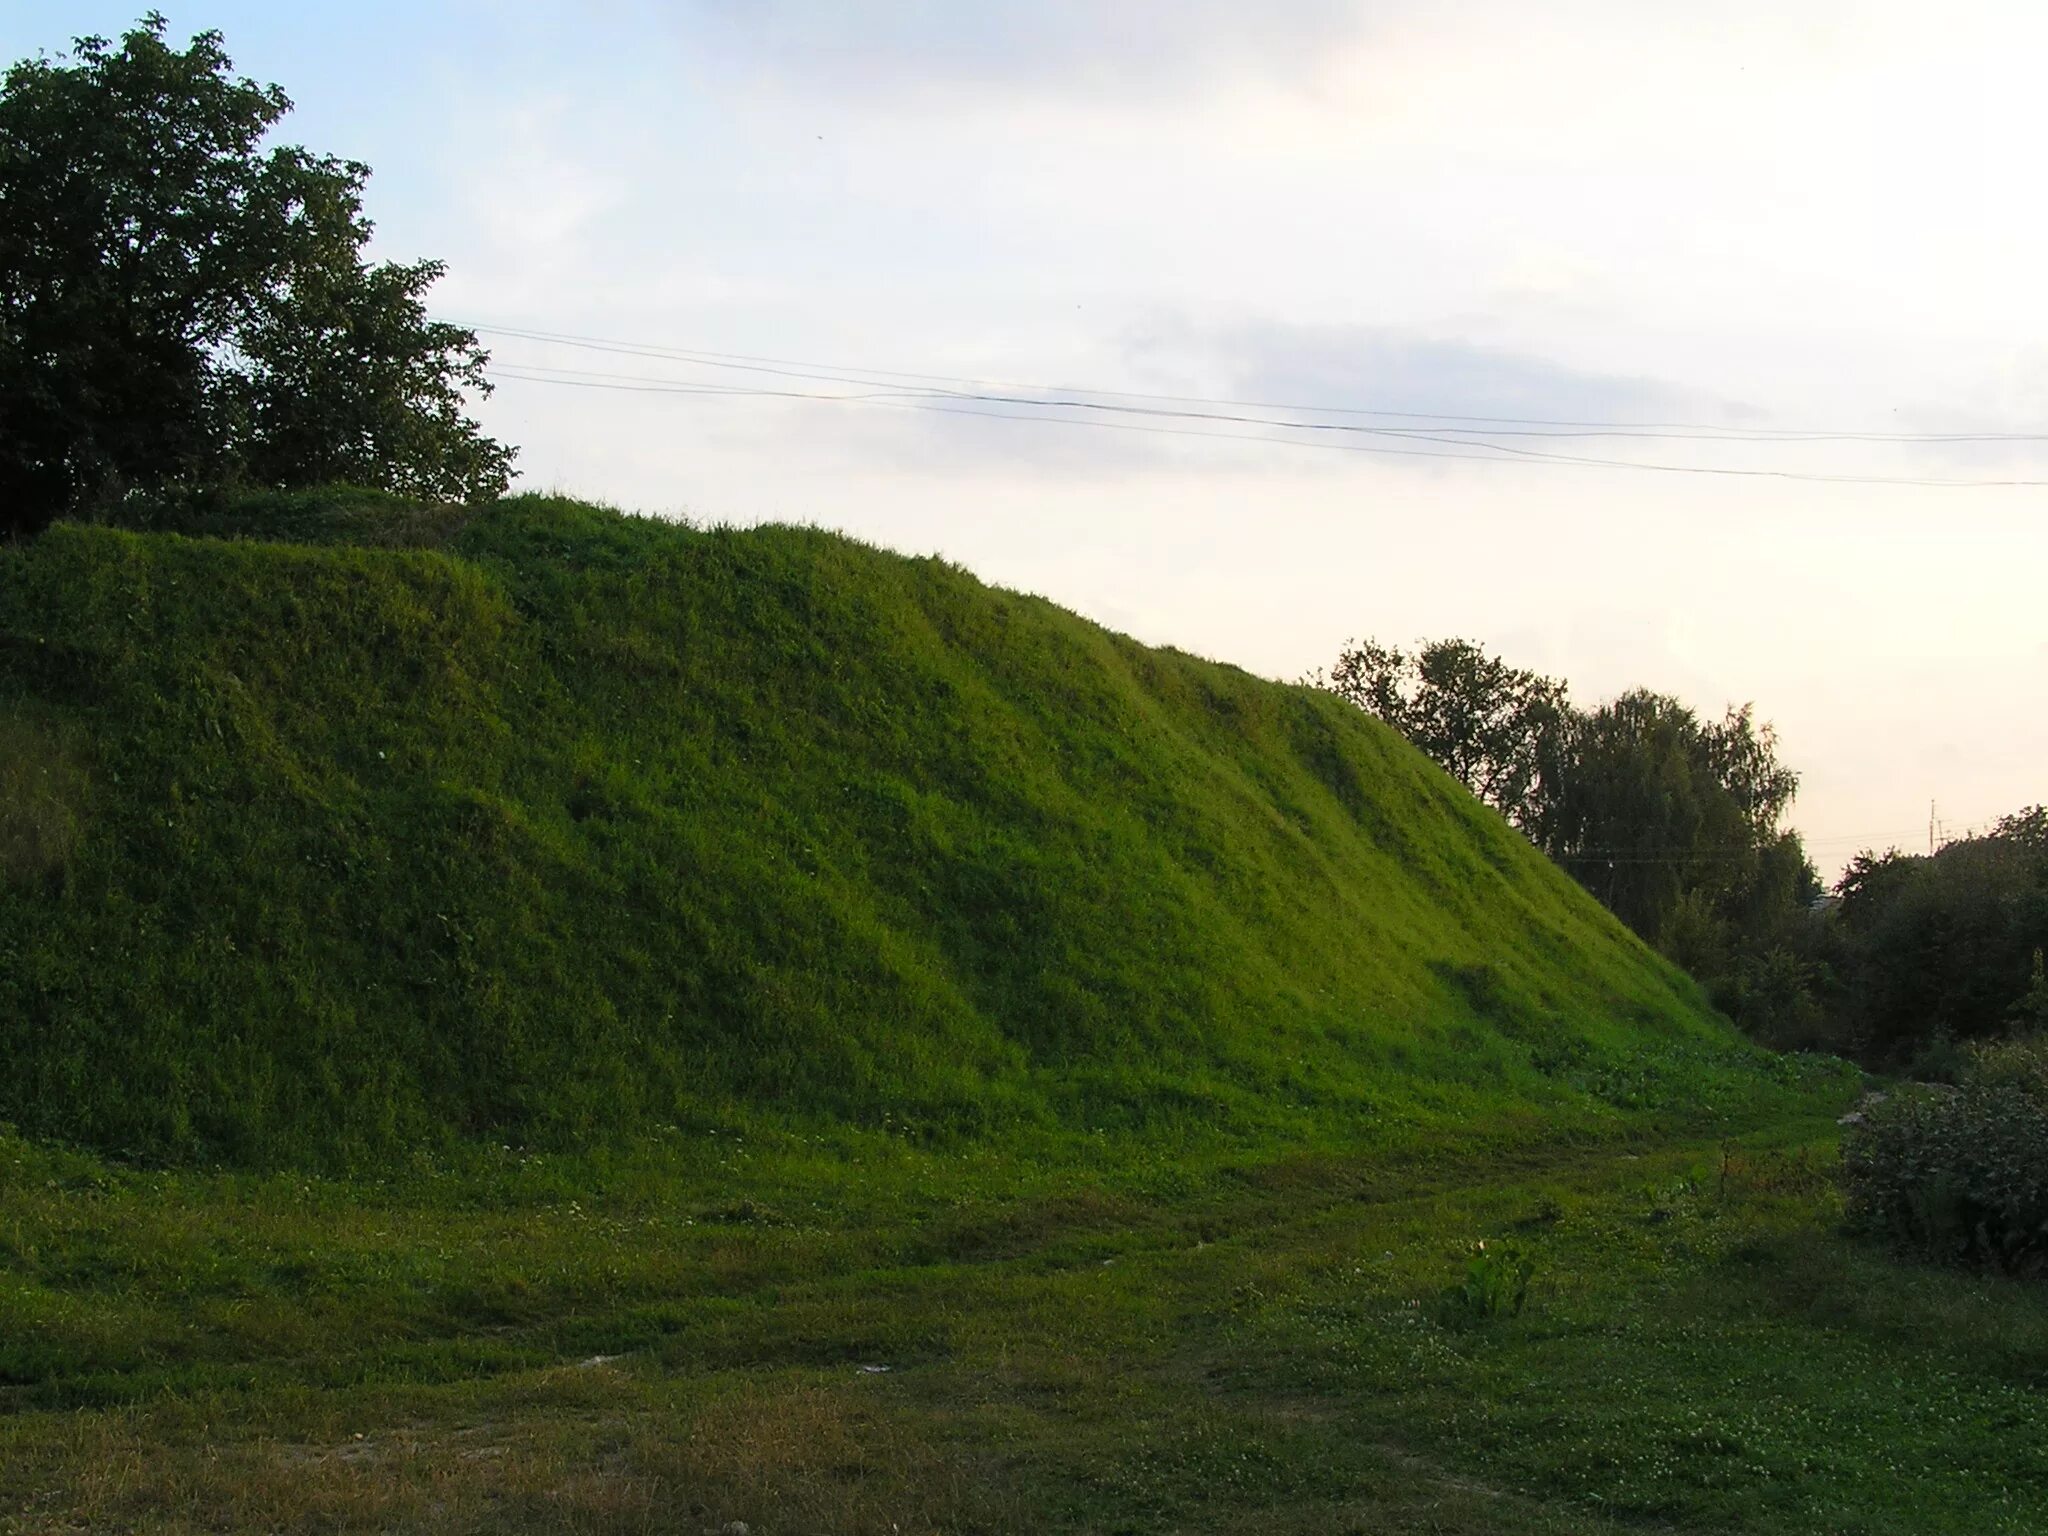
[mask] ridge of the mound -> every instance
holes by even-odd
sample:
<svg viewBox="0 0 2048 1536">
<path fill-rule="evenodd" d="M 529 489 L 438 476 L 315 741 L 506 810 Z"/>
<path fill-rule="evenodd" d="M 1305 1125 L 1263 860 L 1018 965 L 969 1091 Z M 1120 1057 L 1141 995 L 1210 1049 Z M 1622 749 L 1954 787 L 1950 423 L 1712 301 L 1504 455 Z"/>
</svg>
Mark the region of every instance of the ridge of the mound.
<svg viewBox="0 0 2048 1536">
<path fill-rule="evenodd" d="M 948 566 L 793 527 L 703 531 L 545 498 L 516 498 L 467 516 L 397 519 L 372 500 L 326 522 L 303 500 L 287 544 L 59 524 L 0 563 L 0 1120 L 106 1151 L 253 1162 L 372 1160 L 473 1137 L 560 1146 L 735 1113 L 851 1120 L 950 1136 L 1021 1124 L 1069 1132 L 1360 1128 L 1371 1133 L 1542 1120 L 1568 1127 L 1761 1092 L 1760 1062 L 1696 993 L 1501 821 L 1394 734 L 1333 697 L 1135 642 Z"/>
</svg>

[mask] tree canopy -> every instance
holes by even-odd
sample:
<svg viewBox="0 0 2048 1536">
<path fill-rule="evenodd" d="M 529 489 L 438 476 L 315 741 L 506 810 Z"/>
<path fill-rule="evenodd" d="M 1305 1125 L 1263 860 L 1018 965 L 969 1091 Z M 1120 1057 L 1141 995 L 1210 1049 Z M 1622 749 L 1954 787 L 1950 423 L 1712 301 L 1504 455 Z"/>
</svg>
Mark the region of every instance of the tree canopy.
<svg viewBox="0 0 2048 1536">
<path fill-rule="evenodd" d="M 1881 1059 L 1904 1061 L 1937 1037 L 1968 1041 L 2048 1026 L 2048 982 L 2041 973 L 2043 951 L 2048 949 L 2048 811 L 2038 805 L 2002 818 L 1988 833 L 1947 843 L 1931 856 L 1867 852 L 1854 859 L 1837 887 L 1839 928 L 1852 957 L 1850 1006 L 1859 1043 Z"/>
<path fill-rule="evenodd" d="M 1472 642 L 1456 638 L 1424 642 L 1411 652 L 1369 640 L 1349 643 L 1321 684 L 1391 724 L 1480 797 L 1525 831 L 1532 832 L 1554 783 L 1562 730 L 1570 715 L 1563 683 L 1508 665 Z"/>
<path fill-rule="evenodd" d="M 1821 887 L 1797 834 L 1781 825 L 1799 780 L 1778 758 L 1775 733 L 1747 705 L 1706 721 L 1675 698 L 1638 688 L 1588 711 L 1571 705 L 1565 683 L 1508 664 L 1467 639 L 1423 641 L 1411 652 L 1369 640 L 1348 644 L 1322 684 L 1385 720 L 1505 816 L 1639 934 L 1706 981 L 1720 1004 L 1759 1032 L 1783 1042 L 1803 1041 L 1819 1024 L 1816 992 L 1825 984 L 1804 920 Z"/>
<path fill-rule="evenodd" d="M 153 12 L 118 41 L 80 37 L 69 55 L 19 61 L 0 79 L 0 532 L 32 533 L 56 516 L 116 500 L 135 488 L 215 482 L 288 488 L 337 479 L 429 500 L 486 500 L 507 488 L 515 450 L 484 436 L 465 397 L 489 392 L 475 333 L 427 318 L 423 295 L 444 270 L 437 261 L 367 263 L 362 253 L 373 229 L 361 206 L 368 166 L 267 141 L 292 104 L 281 88 L 234 76 L 219 33 L 203 31 L 181 50 L 168 43 L 165 18 Z"/>
<path fill-rule="evenodd" d="M 1565 754 L 1569 766 L 1554 776 L 1554 792 L 1544 812 L 1540 841 L 1552 855 L 1643 936 L 1657 940 L 1687 893 L 1700 892 L 1722 916 L 1733 918 L 1753 904 L 1756 881 L 1782 879 L 1768 864 L 1786 836 L 1778 825 L 1797 787 L 1797 775 L 1777 761 L 1773 729 L 1755 722 L 1751 708 L 1728 709 L 1722 721 L 1701 721 L 1689 707 L 1671 697 L 1638 688 L 1572 720 Z M 1818 894 L 1818 883 L 1809 877 L 1796 881 L 1802 895 Z M 1794 849 L 1793 864 L 1803 868 L 1804 852 Z"/>
</svg>

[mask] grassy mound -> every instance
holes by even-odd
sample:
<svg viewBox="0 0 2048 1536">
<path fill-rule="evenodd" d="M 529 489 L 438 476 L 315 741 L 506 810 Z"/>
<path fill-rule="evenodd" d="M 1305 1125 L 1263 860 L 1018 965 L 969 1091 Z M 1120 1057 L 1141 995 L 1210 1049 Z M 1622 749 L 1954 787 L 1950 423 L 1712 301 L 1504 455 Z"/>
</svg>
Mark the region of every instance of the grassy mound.
<svg viewBox="0 0 2048 1536">
<path fill-rule="evenodd" d="M 0 559 L 0 1121 L 110 1153 L 246 1163 L 373 1163 L 477 1140 L 572 1146 L 676 1124 L 849 1121 L 938 1138 L 992 1130 L 1411 1139 L 1453 1126 L 1507 1136 L 1609 1126 L 1636 1109 L 1724 1107 L 1772 1094 L 1766 1060 L 1736 1040 L 1689 985 L 1416 751 L 1336 699 L 1126 640 L 1036 599 L 987 588 L 959 569 L 796 528 L 701 532 L 557 500 L 520 498 L 458 518 L 349 498 L 270 498 L 254 524 L 291 543 L 63 525 Z M 216 536 L 246 531 L 217 506 L 184 522 Z"/>
</svg>

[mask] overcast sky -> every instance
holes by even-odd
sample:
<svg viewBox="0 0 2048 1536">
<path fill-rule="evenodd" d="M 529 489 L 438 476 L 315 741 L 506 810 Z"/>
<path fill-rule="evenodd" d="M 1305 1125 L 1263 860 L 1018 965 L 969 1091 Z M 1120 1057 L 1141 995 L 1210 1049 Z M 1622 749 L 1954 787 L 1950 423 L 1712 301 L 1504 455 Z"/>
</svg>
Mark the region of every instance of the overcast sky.
<svg viewBox="0 0 2048 1536">
<path fill-rule="evenodd" d="M 482 416 L 522 450 L 523 483 L 711 521 L 812 521 L 911 552 L 936 552 L 1134 634 L 1290 679 L 1329 662 L 1346 638 L 1465 635 L 1568 681 L 1582 702 L 1642 683 L 1711 711 L 1752 699 L 1805 779 L 1794 817 L 1827 874 L 1861 844 L 1923 846 L 1929 799 L 1955 832 L 2048 795 L 2048 488 L 1877 484 L 1610 468 L 1347 432 L 1292 433 L 1293 445 L 839 403 L 647 390 L 645 379 L 845 394 L 819 374 L 902 373 L 1381 412 L 1782 432 L 2048 432 L 2048 211 L 2038 159 L 2048 136 L 2048 8 L 2035 3 L 1457 3 L 1175 0 L 686 0 L 509 6 L 432 0 L 166 5 L 174 33 L 219 27 L 239 68 L 294 96 L 289 138 L 369 162 L 380 254 L 448 260 L 437 307 L 463 322 L 775 360 L 776 374 L 490 337 L 506 373 L 576 369 L 629 390 L 506 379 Z M 1672 465 L 1904 480 L 2048 480 L 2048 444 L 1500 438 L 1517 449 Z M 130 6 L 0 0 L 0 54 L 12 58 L 133 23 Z M 1092 413 L 1097 423 L 1274 435 L 1205 419 Z M 1292 418 L 1380 428 L 1414 419 L 1299 411 Z"/>
</svg>

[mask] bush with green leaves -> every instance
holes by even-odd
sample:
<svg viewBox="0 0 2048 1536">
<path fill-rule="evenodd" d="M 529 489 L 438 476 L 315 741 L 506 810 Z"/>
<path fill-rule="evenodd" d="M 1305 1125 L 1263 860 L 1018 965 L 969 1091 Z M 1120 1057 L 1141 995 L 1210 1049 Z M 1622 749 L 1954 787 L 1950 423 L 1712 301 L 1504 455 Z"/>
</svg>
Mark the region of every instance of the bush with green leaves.
<svg viewBox="0 0 2048 1536">
<path fill-rule="evenodd" d="M 2035 1276 L 2048 1273 L 2048 1036 L 1971 1048 L 1957 1086 L 1910 1085 L 1871 1105 L 1852 1121 L 1844 1143 L 1844 1172 L 1851 1225 L 1931 1257 Z"/>
</svg>

